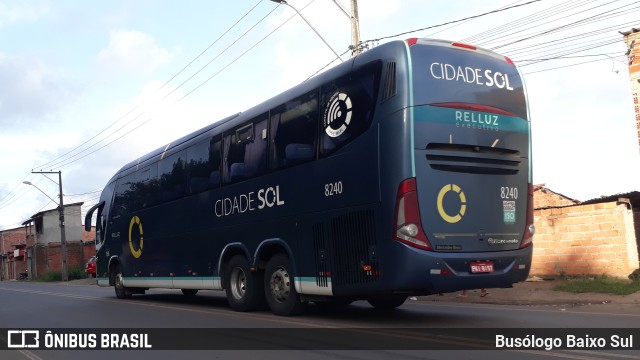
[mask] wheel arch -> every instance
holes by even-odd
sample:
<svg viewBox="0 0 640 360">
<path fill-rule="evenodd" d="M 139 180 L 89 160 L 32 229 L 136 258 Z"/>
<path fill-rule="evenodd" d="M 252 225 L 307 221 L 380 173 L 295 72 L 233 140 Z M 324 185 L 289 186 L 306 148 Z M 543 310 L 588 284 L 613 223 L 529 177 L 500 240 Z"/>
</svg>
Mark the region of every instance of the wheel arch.
<svg viewBox="0 0 640 360">
<path fill-rule="evenodd" d="M 292 272 L 294 277 L 297 274 L 296 263 L 293 253 L 289 245 L 281 238 L 270 238 L 272 239 L 267 239 L 261 242 L 256 249 L 254 257 L 251 265 L 253 268 L 265 270 L 266 264 L 271 257 L 278 253 L 282 253 L 288 256 L 291 262 Z"/>
<path fill-rule="evenodd" d="M 115 275 L 113 271 L 112 271 L 115 267 L 120 265 L 121 263 L 119 256 L 115 255 L 114 255 L 109 258 L 108 265 L 107 273 L 109 278 L 109 285 L 114 287 L 115 283 Z"/>
<path fill-rule="evenodd" d="M 221 287 L 224 289 L 225 288 L 224 279 L 224 266 L 233 256 L 237 255 L 241 255 L 245 256 L 251 265 L 252 261 L 249 250 L 247 248 L 243 243 L 238 242 L 234 242 L 226 245 L 223 249 L 219 258 L 217 268 L 221 283 Z"/>
</svg>

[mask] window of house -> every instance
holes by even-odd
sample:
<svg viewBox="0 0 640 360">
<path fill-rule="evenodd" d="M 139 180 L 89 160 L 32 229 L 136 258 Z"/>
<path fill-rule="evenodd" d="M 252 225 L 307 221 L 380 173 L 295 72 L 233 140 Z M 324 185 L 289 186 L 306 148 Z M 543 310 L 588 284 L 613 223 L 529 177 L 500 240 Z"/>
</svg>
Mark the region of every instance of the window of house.
<svg viewBox="0 0 640 360">
<path fill-rule="evenodd" d="M 318 92 L 314 91 L 295 99 L 287 102 L 271 111 L 270 126 L 270 131 L 272 140 L 271 153 L 271 168 L 280 168 L 315 159 L 316 157 L 316 144 L 318 124 Z"/>
<path fill-rule="evenodd" d="M 223 173 L 224 183 L 232 183 L 256 176 L 265 173 L 267 166 L 267 131 L 268 115 L 264 114 L 257 117 L 235 129 L 225 132 L 223 142 L 224 150 Z"/>
<path fill-rule="evenodd" d="M 347 76 L 342 77 L 323 85 L 321 93 L 321 115 L 322 119 L 321 134 L 321 146 L 322 154 L 327 154 L 341 147 L 361 134 L 370 126 L 374 112 L 380 73 L 380 62 L 375 62 Z"/>
</svg>

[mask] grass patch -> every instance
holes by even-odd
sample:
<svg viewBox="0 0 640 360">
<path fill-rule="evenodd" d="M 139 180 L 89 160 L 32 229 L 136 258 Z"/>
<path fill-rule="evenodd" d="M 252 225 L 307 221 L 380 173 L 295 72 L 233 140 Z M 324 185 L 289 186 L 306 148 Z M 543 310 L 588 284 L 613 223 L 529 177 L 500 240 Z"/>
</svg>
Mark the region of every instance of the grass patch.
<svg viewBox="0 0 640 360">
<path fill-rule="evenodd" d="M 595 277 L 597 278 L 569 280 L 563 283 L 554 286 L 553 290 L 575 293 L 583 293 L 587 292 L 612 294 L 621 295 L 628 295 L 640 291 L 640 280 L 627 280 L 604 277 Z"/>
<path fill-rule="evenodd" d="M 42 275 L 37 277 L 34 281 L 45 282 L 57 282 L 62 281 L 62 275 L 60 271 L 50 271 Z M 73 280 L 86 278 L 87 276 L 84 271 L 84 267 L 79 266 L 77 267 L 72 267 L 68 269 L 68 280 Z"/>
</svg>

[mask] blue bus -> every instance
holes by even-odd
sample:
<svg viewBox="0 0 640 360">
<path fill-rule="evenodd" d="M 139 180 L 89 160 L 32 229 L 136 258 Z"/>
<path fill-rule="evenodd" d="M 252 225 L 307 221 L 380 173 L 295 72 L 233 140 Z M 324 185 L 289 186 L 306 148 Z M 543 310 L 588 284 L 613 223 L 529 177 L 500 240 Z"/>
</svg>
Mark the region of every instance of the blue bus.
<svg viewBox="0 0 640 360">
<path fill-rule="evenodd" d="M 387 43 L 361 54 L 261 104 L 178 139 L 127 164 L 108 181 L 98 204 L 87 213 L 84 225 L 89 226 L 96 211 L 97 284 L 114 287 L 117 298 L 127 298 L 153 288 L 181 289 L 185 295 L 194 295 L 199 290 L 224 290 L 233 311 L 248 311 L 267 306 L 277 315 L 300 314 L 308 302 L 327 304 L 366 300 L 376 308 L 389 309 L 401 306 L 408 296 L 436 294 L 474 288 L 510 287 L 528 276 L 532 254 L 533 225 L 530 124 L 523 81 L 512 60 L 487 50 L 460 43 L 426 39 L 412 39 Z"/>
</svg>

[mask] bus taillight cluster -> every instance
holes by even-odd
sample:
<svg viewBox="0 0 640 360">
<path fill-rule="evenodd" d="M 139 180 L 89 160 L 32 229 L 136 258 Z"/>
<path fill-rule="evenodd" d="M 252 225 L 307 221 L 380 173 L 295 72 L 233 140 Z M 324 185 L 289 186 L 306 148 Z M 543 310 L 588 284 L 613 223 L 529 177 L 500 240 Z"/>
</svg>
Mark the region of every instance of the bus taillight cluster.
<svg viewBox="0 0 640 360">
<path fill-rule="evenodd" d="M 394 219 L 395 227 L 394 238 L 399 241 L 414 247 L 426 250 L 432 250 L 432 247 L 427 238 L 422 227 L 420 216 L 418 199 L 416 182 L 415 178 L 410 178 L 403 181 L 400 185 L 397 193 Z"/>
</svg>

